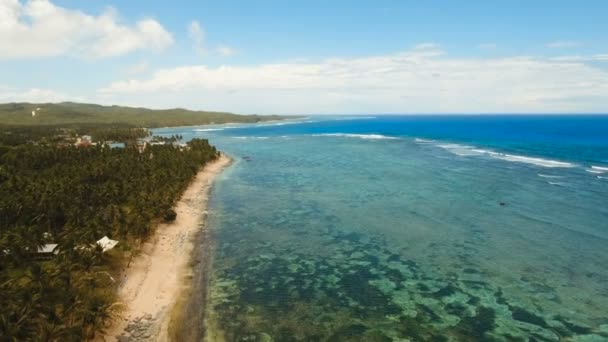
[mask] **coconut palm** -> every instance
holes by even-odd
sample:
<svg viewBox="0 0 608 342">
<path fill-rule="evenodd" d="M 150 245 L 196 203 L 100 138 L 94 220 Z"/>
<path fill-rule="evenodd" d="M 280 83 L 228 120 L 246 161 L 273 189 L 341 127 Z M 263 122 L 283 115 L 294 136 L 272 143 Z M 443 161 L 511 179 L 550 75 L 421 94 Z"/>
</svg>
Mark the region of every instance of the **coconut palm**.
<svg viewBox="0 0 608 342">
<path fill-rule="evenodd" d="M 94 243 L 104 235 L 120 240 L 121 249 L 133 251 L 151 234 L 152 228 L 172 207 L 195 174 L 205 163 L 217 157 L 217 151 L 205 140 L 194 139 L 184 150 L 170 145 L 151 146 L 142 154 L 136 148 L 112 149 L 101 147 L 76 148 L 72 146 L 60 147 L 51 143 L 25 144 L 12 147 L 0 155 L 0 308 L 0 336 L 5 340 L 78 341 L 91 338 L 106 325 L 118 308 L 114 301 L 114 281 L 120 268 L 111 268 L 113 260 L 121 260 L 126 264 L 131 254 L 114 250 L 112 258 L 104 254 Z M 39 247 L 46 243 L 58 243 L 59 254 L 45 261 L 34 258 Z M 112 132 L 100 132 L 102 139 L 108 139 Z M 172 141 L 182 140 L 175 135 Z"/>
</svg>

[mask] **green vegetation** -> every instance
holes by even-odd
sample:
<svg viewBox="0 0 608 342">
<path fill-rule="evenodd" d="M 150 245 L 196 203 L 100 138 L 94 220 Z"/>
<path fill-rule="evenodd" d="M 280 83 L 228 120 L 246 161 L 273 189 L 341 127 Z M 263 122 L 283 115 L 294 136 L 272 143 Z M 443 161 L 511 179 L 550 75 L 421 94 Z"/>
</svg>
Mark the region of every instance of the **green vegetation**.
<svg viewBox="0 0 608 342">
<path fill-rule="evenodd" d="M 61 128 L 56 126 L 12 126 L 0 124 L 0 146 L 17 146 L 31 142 L 56 143 L 75 137 L 76 131 L 72 129 Z"/>
<path fill-rule="evenodd" d="M 65 102 L 54 104 L 11 103 L 5 104 L 0 104 L 0 122 L 9 125 L 60 125 L 64 126 L 72 124 L 118 124 L 129 125 L 133 127 L 140 127 L 155 128 L 160 127 L 231 123 L 253 123 L 263 121 L 285 119 L 279 116 L 241 115 L 220 112 L 194 111 L 178 108 L 174 109 L 158 110 L 117 106 L 103 106 L 99 105 Z"/>
<path fill-rule="evenodd" d="M 59 125 L 37 126 L 9 125 L 0 124 L 0 146 L 16 146 L 29 143 L 48 144 L 74 143 L 79 136 L 87 135 L 91 136 L 93 141 L 98 142 L 131 142 L 138 139 L 147 137 L 150 134 L 148 130 L 141 128 L 135 128 L 129 125 L 121 124 L 81 124 Z"/>
<path fill-rule="evenodd" d="M 177 144 L 149 145 L 143 150 L 134 144 L 127 144 L 126 148 L 112 148 L 104 144 L 76 148 L 72 142 L 83 129 L 97 135 L 97 140 L 132 140 L 143 135 L 148 131 L 125 127 L 119 129 L 87 127 L 5 127 L 0 127 L 0 308 L 0 341 L 78 341 L 90 339 L 105 327 L 120 307 L 116 303 L 115 292 L 120 283 L 121 270 L 160 220 L 175 219 L 171 208 L 200 168 L 218 156 L 218 152 L 205 140 L 196 139 L 183 146 Z M 104 236 L 120 241 L 117 247 L 105 253 L 94 243 Z M 36 252 L 40 246 L 51 243 L 58 244 L 58 254 L 41 259 Z"/>
<path fill-rule="evenodd" d="M 282 118 L 277 116 L 238 115 L 226 113 L 193 111 L 182 109 L 161 110 L 71 103 L 47 104 L 13 103 L 0 105 L 0 308 L 0 341 L 78 341 L 91 339 L 106 326 L 120 308 L 115 297 L 122 271 L 158 222 L 175 220 L 177 214 L 172 208 L 185 188 L 200 168 L 218 156 L 216 149 L 205 140 L 195 139 L 184 145 L 181 136 L 151 137 L 147 127 L 256 122 Z M 105 236 L 119 241 L 118 247 L 105 252 L 95 242 Z M 57 244 L 57 253 L 39 254 L 40 247 Z M 109 143 L 124 142 L 124 148 L 111 148 Z M 143 144 L 141 139 L 149 139 L 157 144 Z"/>
<path fill-rule="evenodd" d="M 141 128 L 127 128 L 112 127 L 108 128 L 96 128 L 85 132 L 92 136 L 92 140 L 96 142 L 109 142 L 113 141 L 128 142 L 133 142 L 139 139 L 144 138 L 149 136 L 149 131 L 145 129 Z"/>
</svg>

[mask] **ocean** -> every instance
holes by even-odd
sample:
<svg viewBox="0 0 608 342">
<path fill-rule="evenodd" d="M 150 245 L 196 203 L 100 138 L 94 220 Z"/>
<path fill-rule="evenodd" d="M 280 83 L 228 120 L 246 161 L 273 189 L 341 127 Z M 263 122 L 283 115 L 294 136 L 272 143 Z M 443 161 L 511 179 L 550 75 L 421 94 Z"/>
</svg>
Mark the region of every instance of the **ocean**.
<svg viewBox="0 0 608 342">
<path fill-rule="evenodd" d="M 379 116 L 312 116 L 291 121 L 254 124 L 155 129 L 155 134 L 207 138 L 236 161 L 219 179 L 213 191 L 208 224 L 213 238 L 204 248 L 214 248 L 205 325 L 211 340 L 257 341 L 608 341 L 608 116 L 558 115 L 521 115 Z"/>
</svg>

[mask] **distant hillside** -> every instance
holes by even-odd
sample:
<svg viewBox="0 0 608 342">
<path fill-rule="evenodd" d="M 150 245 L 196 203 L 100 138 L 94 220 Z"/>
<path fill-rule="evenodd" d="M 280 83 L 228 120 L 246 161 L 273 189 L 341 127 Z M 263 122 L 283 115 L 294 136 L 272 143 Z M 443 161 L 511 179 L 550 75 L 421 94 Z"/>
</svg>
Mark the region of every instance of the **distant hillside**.
<svg viewBox="0 0 608 342">
<path fill-rule="evenodd" d="M 47 103 L 43 104 L 23 103 L 16 103 L 0 104 L 0 124 L 13 125 L 51 125 L 74 124 L 123 124 L 141 127 L 152 128 L 170 126 L 178 126 L 229 123 L 252 123 L 262 121 L 276 120 L 286 118 L 281 116 L 240 115 L 221 112 L 193 111 L 179 108 L 162 110 L 116 106 L 104 106 L 92 104 L 64 102 L 62 103 Z"/>
</svg>

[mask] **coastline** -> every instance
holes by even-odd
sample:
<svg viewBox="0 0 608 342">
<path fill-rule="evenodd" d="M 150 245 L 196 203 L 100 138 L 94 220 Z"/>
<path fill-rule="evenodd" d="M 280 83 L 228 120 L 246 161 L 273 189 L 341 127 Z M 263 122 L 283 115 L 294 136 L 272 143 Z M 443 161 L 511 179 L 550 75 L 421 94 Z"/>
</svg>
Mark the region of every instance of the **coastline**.
<svg viewBox="0 0 608 342">
<path fill-rule="evenodd" d="M 175 206 L 177 217 L 174 222 L 159 224 L 153 236 L 142 245 L 139 255 L 134 258 L 124 275 L 118 293 L 121 303 L 125 305 L 124 311 L 116 319 L 99 340 L 110 341 L 169 341 L 169 328 L 173 309 L 183 292 L 189 288 L 193 271 L 190 266 L 196 240 L 202 229 L 205 219 L 210 190 L 215 179 L 233 160 L 222 153 L 218 159 L 206 165 L 195 177 Z"/>
<path fill-rule="evenodd" d="M 248 127 L 244 125 L 254 125 L 254 127 L 258 124 L 273 123 L 289 121 L 295 121 L 299 119 L 306 119 L 311 117 L 307 116 L 290 115 L 284 115 L 284 118 L 279 119 L 265 120 L 254 122 L 242 122 L 234 121 L 236 122 L 214 123 L 199 124 L 187 125 L 171 126 L 153 127 L 143 127 L 149 130 L 166 129 L 188 128 L 197 127 L 210 127 L 230 125 L 240 125 L 246 127 Z M 268 115 L 274 115 L 273 113 Z"/>
</svg>

